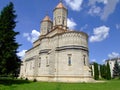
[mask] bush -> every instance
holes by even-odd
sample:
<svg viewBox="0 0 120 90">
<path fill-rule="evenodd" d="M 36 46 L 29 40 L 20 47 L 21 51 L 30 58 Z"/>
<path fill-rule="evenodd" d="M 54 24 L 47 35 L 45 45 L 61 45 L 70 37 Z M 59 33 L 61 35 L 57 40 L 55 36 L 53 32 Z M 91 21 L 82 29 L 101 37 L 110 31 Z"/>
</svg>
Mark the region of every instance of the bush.
<svg viewBox="0 0 120 90">
<path fill-rule="evenodd" d="M 33 82 L 37 82 L 36 78 L 35 80 L 34 78 Z"/>
<path fill-rule="evenodd" d="M 25 78 L 25 80 L 28 80 L 28 78 Z"/>
</svg>

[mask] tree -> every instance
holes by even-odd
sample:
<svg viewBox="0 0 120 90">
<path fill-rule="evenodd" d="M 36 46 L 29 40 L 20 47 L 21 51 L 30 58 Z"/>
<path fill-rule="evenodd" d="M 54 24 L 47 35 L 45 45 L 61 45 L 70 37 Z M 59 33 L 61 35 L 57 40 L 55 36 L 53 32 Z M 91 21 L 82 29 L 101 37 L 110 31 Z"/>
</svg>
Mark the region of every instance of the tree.
<svg viewBox="0 0 120 90">
<path fill-rule="evenodd" d="M 119 67 L 118 63 L 116 59 L 113 70 L 113 78 L 119 77 L 120 79 L 120 65 Z"/>
<path fill-rule="evenodd" d="M 107 74 L 106 69 L 107 68 L 105 64 L 101 65 L 100 66 L 100 73 L 102 78 L 106 79 L 106 72 Z"/>
<path fill-rule="evenodd" d="M 19 46 L 20 45 L 16 42 L 16 38 L 15 38 L 17 34 L 18 36 L 19 32 L 15 32 L 14 29 L 16 25 L 16 21 L 15 20 L 17 16 L 16 14 L 15 16 L 15 13 L 14 6 L 12 2 L 11 2 L 5 7 L 4 7 L 0 14 L 0 74 L 4 75 L 15 74 L 15 73 L 18 69 L 20 65 L 20 60 L 16 53 L 17 53 L 17 49 Z"/>
<path fill-rule="evenodd" d="M 104 65 L 100 65 L 100 73 L 102 78 L 109 80 L 111 79 L 111 75 L 109 63 L 107 61 L 107 65 L 103 64 Z"/>
<path fill-rule="evenodd" d="M 107 67 L 104 63 L 103 65 L 100 65 L 100 69 L 101 77 L 105 79 L 107 78 Z"/>
<path fill-rule="evenodd" d="M 98 64 L 94 62 L 94 79 L 97 80 L 99 79 L 99 75 Z"/>
<path fill-rule="evenodd" d="M 106 69 L 107 67 L 106 72 L 106 79 L 109 80 L 111 79 L 111 75 L 109 63 L 107 61 L 107 64 Z"/>
</svg>

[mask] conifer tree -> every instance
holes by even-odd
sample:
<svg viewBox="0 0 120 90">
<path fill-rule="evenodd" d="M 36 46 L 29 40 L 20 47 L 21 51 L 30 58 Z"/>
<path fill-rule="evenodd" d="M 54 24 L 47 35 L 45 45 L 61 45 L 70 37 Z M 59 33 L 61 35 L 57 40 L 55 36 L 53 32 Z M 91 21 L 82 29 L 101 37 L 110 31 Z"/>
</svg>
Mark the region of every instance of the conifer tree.
<svg viewBox="0 0 120 90">
<path fill-rule="evenodd" d="M 100 73 L 102 78 L 106 79 L 107 75 L 106 68 L 107 70 L 107 68 L 105 64 L 101 65 L 100 66 Z"/>
<path fill-rule="evenodd" d="M 111 79 L 111 75 L 109 63 L 107 61 L 107 65 L 106 68 L 107 66 L 106 73 L 106 79 L 109 80 Z"/>
<path fill-rule="evenodd" d="M 15 74 L 15 73 L 18 69 L 20 65 L 20 60 L 16 53 L 17 53 L 17 49 L 19 46 L 19 45 L 16 41 L 16 35 L 20 34 L 18 33 L 20 32 L 15 32 L 14 29 L 16 25 L 16 21 L 15 20 L 17 16 L 16 16 L 13 3 L 11 2 L 5 7 L 4 7 L 0 14 L 0 74 L 4 75 Z"/>
<path fill-rule="evenodd" d="M 103 70 L 103 65 L 100 65 L 100 74 L 103 79 L 103 72 L 104 68 Z"/>
<path fill-rule="evenodd" d="M 99 79 L 99 75 L 98 64 L 94 62 L 94 79 L 97 80 Z"/>
<path fill-rule="evenodd" d="M 113 78 L 119 77 L 120 79 L 120 65 L 119 67 L 118 63 L 116 59 L 113 70 Z"/>
</svg>

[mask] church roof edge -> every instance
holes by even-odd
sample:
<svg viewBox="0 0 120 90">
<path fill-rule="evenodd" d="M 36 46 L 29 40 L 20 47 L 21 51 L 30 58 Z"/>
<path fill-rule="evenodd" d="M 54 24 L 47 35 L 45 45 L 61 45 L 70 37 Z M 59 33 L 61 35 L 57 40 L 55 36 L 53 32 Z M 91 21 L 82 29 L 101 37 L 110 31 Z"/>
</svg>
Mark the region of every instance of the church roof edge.
<svg viewBox="0 0 120 90">
<path fill-rule="evenodd" d="M 48 15 L 46 15 L 42 21 L 50 21 L 51 22 L 52 21 Z"/>
<path fill-rule="evenodd" d="M 62 8 L 67 9 L 63 4 L 61 0 L 59 3 L 55 8 L 56 9 L 61 9 Z"/>
</svg>

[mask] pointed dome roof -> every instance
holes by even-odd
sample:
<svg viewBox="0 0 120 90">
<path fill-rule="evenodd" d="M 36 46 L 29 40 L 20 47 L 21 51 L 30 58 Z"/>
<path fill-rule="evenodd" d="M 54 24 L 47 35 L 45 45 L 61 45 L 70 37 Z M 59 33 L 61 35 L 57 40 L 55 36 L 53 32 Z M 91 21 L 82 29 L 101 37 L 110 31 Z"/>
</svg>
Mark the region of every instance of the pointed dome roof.
<svg viewBox="0 0 120 90">
<path fill-rule="evenodd" d="M 51 21 L 50 17 L 47 15 L 46 15 L 42 21 Z"/>
<path fill-rule="evenodd" d="M 66 9 L 66 8 L 61 1 L 56 7 L 57 8 L 62 8 Z"/>
</svg>

